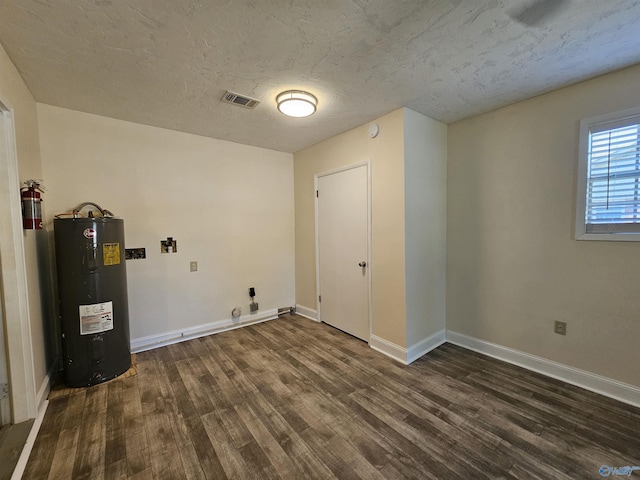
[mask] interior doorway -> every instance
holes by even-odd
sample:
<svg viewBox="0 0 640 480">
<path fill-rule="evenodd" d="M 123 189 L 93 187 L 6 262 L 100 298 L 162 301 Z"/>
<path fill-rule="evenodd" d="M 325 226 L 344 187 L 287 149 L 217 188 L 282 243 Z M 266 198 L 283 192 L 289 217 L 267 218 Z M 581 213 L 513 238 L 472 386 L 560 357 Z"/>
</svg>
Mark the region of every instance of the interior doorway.
<svg viewBox="0 0 640 480">
<path fill-rule="evenodd" d="M 318 319 L 369 343 L 371 332 L 370 321 L 370 167 L 368 162 L 316 175 L 316 226 L 318 305 Z"/>
<path fill-rule="evenodd" d="M 4 284 L 2 275 L 0 275 L 0 428 L 11 422 L 11 409 L 9 394 L 9 383 L 5 326 L 5 305 Z M 7 144 L 6 112 L 0 103 L 0 161 L 7 164 L 8 160 L 6 153 L 8 151 Z M 0 249 L 0 273 L 3 271 L 3 262 L 7 261 L 1 257 L 2 249 Z M 4 215 L 0 218 L 0 223 L 4 231 L 6 219 Z M 5 239 L 0 237 L 0 242 L 5 243 Z"/>
<path fill-rule="evenodd" d="M 0 293 L 0 300 L 2 339 L 0 351 L 1 363 L 5 366 L 7 382 L 8 398 L 0 400 L 1 404 L 3 421 L 8 417 L 11 423 L 16 424 L 35 418 L 37 414 L 36 395 L 29 314 L 26 265 L 19 190 L 20 183 L 18 169 L 13 111 L 0 99 Z"/>
</svg>

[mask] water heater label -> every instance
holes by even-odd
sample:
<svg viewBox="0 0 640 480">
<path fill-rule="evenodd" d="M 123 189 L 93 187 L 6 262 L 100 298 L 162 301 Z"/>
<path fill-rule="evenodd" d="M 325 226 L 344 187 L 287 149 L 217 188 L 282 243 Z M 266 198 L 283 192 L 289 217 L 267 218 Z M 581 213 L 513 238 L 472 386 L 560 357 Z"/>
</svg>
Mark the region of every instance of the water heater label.
<svg viewBox="0 0 640 480">
<path fill-rule="evenodd" d="M 113 329 L 113 310 L 112 301 L 89 305 L 79 305 L 80 329 L 80 335 L 86 335 L 99 333 Z"/>
<path fill-rule="evenodd" d="M 119 243 L 104 243 L 103 246 L 103 262 L 104 266 L 117 265 L 121 263 L 120 247 Z"/>
</svg>

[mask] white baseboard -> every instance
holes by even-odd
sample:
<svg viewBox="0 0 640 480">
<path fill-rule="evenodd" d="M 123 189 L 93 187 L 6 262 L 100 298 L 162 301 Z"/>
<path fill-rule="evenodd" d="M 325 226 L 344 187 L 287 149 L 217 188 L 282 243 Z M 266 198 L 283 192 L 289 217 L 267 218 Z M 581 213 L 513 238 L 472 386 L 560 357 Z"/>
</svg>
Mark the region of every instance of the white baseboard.
<svg viewBox="0 0 640 480">
<path fill-rule="evenodd" d="M 52 384 L 54 377 L 56 367 L 58 363 L 56 359 L 49 368 L 37 393 L 36 400 L 36 407 L 38 412 L 41 410 L 42 406 L 46 401 L 51 389 Z"/>
<path fill-rule="evenodd" d="M 404 364 L 406 364 L 407 351 L 406 348 L 399 346 L 380 337 L 378 337 L 372 334 L 370 337 L 369 346 L 373 349 L 391 358 Z"/>
<path fill-rule="evenodd" d="M 238 320 L 231 319 L 227 319 L 178 330 L 137 338 L 131 340 L 131 349 L 132 353 L 137 353 L 148 350 L 193 339 L 258 323 L 274 319 L 278 317 L 277 309 L 273 309 L 255 314 L 243 315 Z"/>
<path fill-rule="evenodd" d="M 312 309 L 301 305 L 296 304 L 296 314 L 300 315 L 308 319 L 315 321 L 319 321 L 317 317 L 317 310 Z"/>
<path fill-rule="evenodd" d="M 27 463 L 43 421 L 48 405 L 49 401 L 45 399 L 43 403 L 39 405 L 37 417 L 35 419 L 22 451 L 10 480 L 18 480 L 22 479 Z"/>
<path fill-rule="evenodd" d="M 444 343 L 446 340 L 446 331 L 442 330 L 412 345 L 408 349 L 395 344 L 375 335 L 371 335 L 369 344 L 371 348 L 392 358 L 406 365 L 411 363 Z"/>
<path fill-rule="evenodd" d="M 407 348 L 406 357 L 406 363 L 409 364 L 413 362 L 446 342 L 446 330 L 442 329 L 441 331 L 437 332 Z"/>
<path fill-rule="evenodd" d="M 451 331 L 446 331 L 447 342 L 536 372 L 562 381 L 640 408 L 640 388 L 621 382 L 526 353 L 471 337 Z"/>
</svg>

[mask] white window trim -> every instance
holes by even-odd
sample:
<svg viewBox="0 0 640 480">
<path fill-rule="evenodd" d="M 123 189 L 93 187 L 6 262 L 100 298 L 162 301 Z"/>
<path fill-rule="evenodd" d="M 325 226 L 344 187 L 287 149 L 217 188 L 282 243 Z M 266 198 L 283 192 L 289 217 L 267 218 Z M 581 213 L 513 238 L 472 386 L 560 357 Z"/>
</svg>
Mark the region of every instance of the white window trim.
<svg viewBox="0 0 640 480">
<path fill-rule="evenodd" d="M 585 220 L 586 198 L 587 179 L 588 171 L 588 151 L 589 133 L 592 126 L 636 116 L 640 115 L 640 106 L 632 108 L 583 119 L 580 121 L 579 144 L 577 191 L 575 236 L 576 240 L 619 241 L 640 241 L 640 233 L 622 233 L 618 232 L 604 233 L 587 233 Z"/>
</svg>

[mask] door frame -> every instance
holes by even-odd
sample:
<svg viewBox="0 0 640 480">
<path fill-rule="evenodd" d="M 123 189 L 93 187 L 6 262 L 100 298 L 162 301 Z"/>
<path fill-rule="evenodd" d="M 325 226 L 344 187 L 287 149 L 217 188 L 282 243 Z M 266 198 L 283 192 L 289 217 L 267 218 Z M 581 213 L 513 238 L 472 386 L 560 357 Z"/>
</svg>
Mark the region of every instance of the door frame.
<svg viewBox="0 0 640 480">
<path fill-rule="evenodd" d="M 369 268 L 368 275 L 368 309 L 369 331 L 369 341 L 366 343 L 371 343 L 373 317 L 372 316 L 372 270 L 371 266 L 372 250 L 372 183 L 371 160 L 368 160 L 346 165 L 314 174 L 314 187 L 315 225 L 316 278 L 316 292 L 317 320 L 322 323 L 322 306 L 319 300 L 320 294 L 320 269 L 319 246 L 319 227 L 318 216 L 319 198 L 317 194 L 318 190 L 319 179 L 322 177 L 340 173 L 346 171 L 365 166 L 367 171 L 367 267 Z"/>
<path fill-rule="evenodd" d="M 18 169 L 14 116 L 14 110 L 0 95 L 0 135 L 4 135 L 6 147 L 0 151 L 0 200 L 7 208 L 0 210 L 0 222 L 9 227 L 1 237 L 0 250 L 1 287 L 3 291 L 3 314 L 11 405 L 11 416 L 13 424 L 37 417 L 35 374 L 33 361 L 25 252 L 22 224 L 22 216 L 19 191 L 20 183 Z"/>
</svg>

